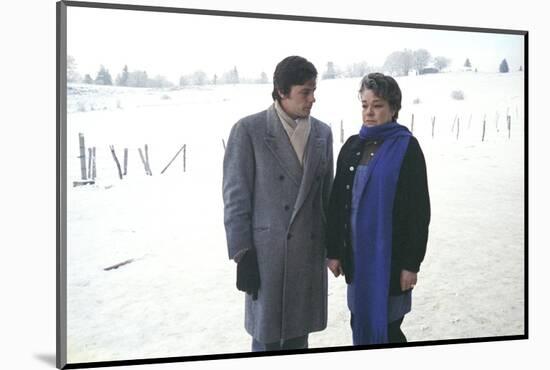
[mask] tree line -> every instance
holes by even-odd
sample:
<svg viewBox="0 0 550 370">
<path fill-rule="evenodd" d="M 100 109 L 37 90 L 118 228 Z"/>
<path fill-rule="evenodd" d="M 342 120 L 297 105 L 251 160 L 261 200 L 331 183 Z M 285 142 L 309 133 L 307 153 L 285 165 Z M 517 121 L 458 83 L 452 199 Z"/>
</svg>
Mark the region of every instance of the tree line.
<svg viewBox="0 0 550 370">
<path fill-rule="evenodd" d="M 446 69 L 450 64 L 452 60 L 450 58 L 443 56 L 432 57 L 429 51 L 425 49 L 409 50 L 411 49 L 405 49 L 401 51 L 394 51 L 387 56 L 382 66 L 371 66 L 365 61 L 351 64 L 342 69 L 337 66 L 331 61 L 327 63 L 326 68 L 322 76 L 323 79 L 331 79 L 345 77 L 361 77 L 371 72 L 378 71 L 386 73 L 395 76 L 406 76 L 413 72 L 418 75 L 429 73 L 437 73 Z M 499 72 L 504 73 L 509 72 L 509 67 L 506 59 L 503 59 L 498 68 Z M 466 58 L 464 65 L 464 70 L 472 70 L 472 65 L 469 58 Z M 521 65 L 518 71 L 522 71 Z"/>
<path fill-rule="evenodd" d="M 88 73 L 83 77 L 77 72 L 77 66 L 75 58 L 69 55 L 67 61 L 67 78 L 68 82 L 82 82 L 87 84 L 106 85 L 111 85 L 131 87 L 174 87 L 177 85 L 160 74 L 151 78 L 145 70 L 138 70 L 130 71 L 126 64 L 114 79 L 108 69 L 103 65 L 100 66 L 94 77 Z M 192 73 L 181 76 L 177 84 L 181 87 L 193 85 L 208 85 L 227 84 L 250 83 L 269 83 L 268 75 L 264 71 L 256 78 L 244 78 L 240 76 L 236 66 L 219 76 L 215 74 L 209 77 L 206 72 L 199 70 Z"/>
<path fill-rule="evenodd" d="M 451 59 L 444 56 L 432 57 L 429 51 L 425 49 L 410 50 L 406 49 L 400 51 L 394 51 L 387 56 L 382 66 L 371 66 L 365 61 L 353 63 L 342 69 L 337 66 L 330 60 L 327 64 L 325 70 L 320 77 L 324 79 L 332 79 L 346 77 L 361 77 L 373 71 L 381 71 L 394 76 L 406 76 L 412 71 L 416 74 L 435 73 L 443 71 L 450 65 Z M 75 58 L 69 55 L 67 61 L 67 82 L 82 82 L 87 84 L 124 86 L 129 87 L 150 87 L 157 88 L 176 87 L 175 83 L 160 75 L 150 77 L 145 70 L 138 70 L 130 71 L 126 64 L 114 79 L 108 69 L 101 65 L 94 78 L 89 73 L 82 77 L 78 73 Z M 257 78 L 241 78 L 236 65 L 219 76 L 215 74 L 210 76 L 200 69 L 189 74 L 182 75 L 177 83 L 178 87 L 226 84 L 253 83 L 265 84 L 270 82 L 266 73 L 262 72 Z M 499 72 L 504 73 L 510 72 L 507 60 L 503 59 L 498 68 Z M 472 70 L 472 65 L 468 57 L 464 64 L 464 70 Z M 522 71 L 521 65 L 518 71 Z"/>
</svg>

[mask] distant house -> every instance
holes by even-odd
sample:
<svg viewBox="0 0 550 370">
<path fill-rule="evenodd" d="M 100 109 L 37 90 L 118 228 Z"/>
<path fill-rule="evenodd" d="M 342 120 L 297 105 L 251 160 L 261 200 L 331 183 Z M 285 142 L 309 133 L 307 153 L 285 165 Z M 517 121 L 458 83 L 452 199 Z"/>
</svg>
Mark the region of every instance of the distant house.
<svg viewBox="0 0 550 370">
<path fill-rule="evenodd" d="M 438 73 L 440 72 L 438 68 L 434 67 L 426 67 L 422 69 L 421 69 L 419 73 L 419 74 L 423 75 L 424 74 Z"/>
</svg>

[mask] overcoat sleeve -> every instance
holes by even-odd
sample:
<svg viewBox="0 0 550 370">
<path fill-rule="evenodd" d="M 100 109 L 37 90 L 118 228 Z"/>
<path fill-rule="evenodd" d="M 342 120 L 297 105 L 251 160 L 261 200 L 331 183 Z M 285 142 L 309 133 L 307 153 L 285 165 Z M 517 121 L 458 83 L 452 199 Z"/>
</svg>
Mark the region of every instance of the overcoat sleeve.
<svg viewBox="0 0 550 370">
<path fill-rule="evenodd" d="M 223 163 L 223 185 L 224 219 L 229 258 L 232 259 L 241 252 L 253 248 L 252 233 L 252 198 L 254 189 L 255 159 L 252 141 L 245 123 L 241 120 L 234 125 L 230 133 L 225 152 Z"/>
<path fill-rule="evenodd" d="M 394 222 L 394 250 L 396 254 L 395 259 L 400 268 L 413 272 L 418 272 L 425 255 L 428 237 L 428 230 L 430 219 L 430 200 L 429 196 L 426 165 L 424 156 L 418 142 L 415 138 L 411 138 L 408 148 L 403 161 L 398 181 L 394 206 L 394 217 L 398 218 Z"/>
</svg>

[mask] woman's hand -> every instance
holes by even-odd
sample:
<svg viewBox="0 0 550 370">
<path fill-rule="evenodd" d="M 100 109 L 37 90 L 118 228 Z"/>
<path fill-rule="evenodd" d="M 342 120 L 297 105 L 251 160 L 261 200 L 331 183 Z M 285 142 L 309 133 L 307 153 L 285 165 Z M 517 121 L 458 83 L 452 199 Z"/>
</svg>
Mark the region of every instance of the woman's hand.
<svg viewBox="0 0 550 370">
<path fill-rule="evenodd" d="M 333 274 L 336 278 L 337 277 L 340 275 L 344 275 L 341 265 L 340 261 L 337 259 L 327 259 L 327 266 Z"/>
<path fill-rule="evenodd" d="M 408 271 L 409 270 L 402 270 L 400 276 L 400 282 L 401 290 L 404 291 L 414 288 L 417 282 L 417 273 Z"/>
</svg>

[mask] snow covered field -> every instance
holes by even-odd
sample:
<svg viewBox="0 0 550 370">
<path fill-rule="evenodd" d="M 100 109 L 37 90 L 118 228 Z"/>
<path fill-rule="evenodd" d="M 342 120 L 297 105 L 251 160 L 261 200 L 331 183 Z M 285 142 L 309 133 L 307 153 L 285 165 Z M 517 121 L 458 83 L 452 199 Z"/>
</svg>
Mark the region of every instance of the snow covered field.
<svg viewBox="0 0 550 370">
<path fill-rule="evenodd" d="M 209 86 L 176 90 L 162 90 L 70 85 L 68 101 L 68 149 L 67 292 L 68 362 L 86 362 L 243 352 L 250 349 L 250 338 L 243 329 L 244 295 L 235 289 L 235 264 L 228 260 L 225 243 L 221 189 L 223 146 L 232 125 L 240 118 L 268 107 L 272 85 L 262 85 Z M 524 333 L 524 98 L 523 73 L 451 73 L 397 78 L 404 95 L 399 122 L 409 127 L 414 113 L 414 134 L 418 137 L 427 161 L 432 210 L 428 250 L 413 297 L 413 309 L 402 326 L 410 341 L 518 335 Z M 319 80 L 313 115 L 333 126 L 335 156 L 340 150 L 340 122 L 344 122 L 344 139 L 360 129 L 360 104 L 357 97 L 359 79 Z M 343 278 L 329 278 L 329 328 L 310 336 L 310 347 L 344 346 L 352 344 Z M 72 188 L 72 181 L 80 179 L 78 133 L 84 133 L 87 147 L 97 147 L 97 180 L 95 185 Z M 120 161 L 125 147 L 129 149 L 128 176 L 120 180 L 108 146 L 113 144 Z M 137 149 L 148 143 L 152 176 L 146 176 Z M 161 171 L 184 143 L 188 154 L 184 174 L 181 154 L 163 175 Z M 462 90 L 465 100 L 452 100 L 451 91 Z M 112 271 L 103 269 L 128 260 L 133 261 Z M 506 127 L 506 115 L 511 116 L 511 138 Z M 481 141 L 484 118 L 486 122 L 485 142 Z M 435 131 L 432 139 L 432 119 L 435 115 Z"/>
</svg>

